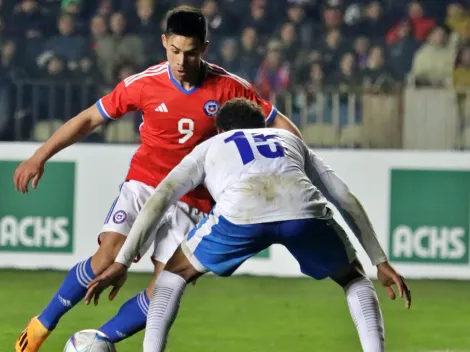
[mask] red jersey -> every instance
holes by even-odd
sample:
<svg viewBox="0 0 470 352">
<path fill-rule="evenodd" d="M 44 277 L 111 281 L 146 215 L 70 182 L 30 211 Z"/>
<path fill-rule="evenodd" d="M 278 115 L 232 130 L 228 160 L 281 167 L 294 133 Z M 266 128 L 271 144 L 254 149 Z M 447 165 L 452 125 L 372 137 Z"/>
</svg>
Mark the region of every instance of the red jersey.
<svg viewBox="0 0 470 352">
<path fill-rule="evenodd" d="M 276 108 L 269 102 L 260 98 L 247 81 L 215 65 L 203 62 L 205 77 L 201 84 L 189 90 L 185 90 L 172 76 L 168 63 L 164 62 L 127 78 L 118 84 L 112 92 L 97 101 L 97 107 L 104 118 L 114 120 L 118 119 L 130 111 L 142 110 L 143 122 L 140 129 L 142 143 L 132 158 L 126 180 L 134 180 L 156 187 L 183 158 L 193 150 L 195 146 L 216 134 L 215 117 L 222 103 L 237 97 L 244 97 L 256 103 L 262 107 L 268 123 L 273 121 L 277 114 Z M 213 200 L 205 187 L 198 187 L 180 200 L 206 213 L 212 208 Z"/>
</svg>

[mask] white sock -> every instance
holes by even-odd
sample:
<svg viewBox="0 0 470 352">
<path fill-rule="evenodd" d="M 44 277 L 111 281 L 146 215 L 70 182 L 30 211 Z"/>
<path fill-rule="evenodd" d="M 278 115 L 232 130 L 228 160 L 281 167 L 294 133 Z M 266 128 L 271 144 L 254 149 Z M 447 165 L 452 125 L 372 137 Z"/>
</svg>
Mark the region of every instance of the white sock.
<svg viewBox="0 0 470 352">
<path fill-rule="evenodd" d="M 187 283 L 183 278 L 178 275 L 166 271 L 162 271 L 157 278 L 156 283 L 150 302 L 147 318 L 144 341 L 144 352 L 159 352 L 164 351 L 169 331 L 176 317 L 179 307 L 180 301 L 185 289 Z"/>
<path fill-rule="evenodd" d="M 361 343 L 364 352 L 382 352 L 385 350 L 384 331 L 384 326 L 383 319 L 375 289 L 371 281 L 365 277 L 359 280 L 354 281 L 345 287 L 345 292 L 350 312 L 357 329 Z"/>
</svg>

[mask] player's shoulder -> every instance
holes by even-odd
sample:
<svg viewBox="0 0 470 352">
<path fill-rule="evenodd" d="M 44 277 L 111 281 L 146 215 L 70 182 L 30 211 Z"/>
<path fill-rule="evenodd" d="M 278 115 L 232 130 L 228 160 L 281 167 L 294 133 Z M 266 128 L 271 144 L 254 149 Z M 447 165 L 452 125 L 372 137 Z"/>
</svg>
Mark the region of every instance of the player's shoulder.
<svg viewBox="0 0 470 352">
<path fill-rule="evenodd" d="M 287 144 L 294 147 L 300 151 L 305 150 L 307 147 L 302 139 L 301 139 L 297 136 L 291 132 L 284 129 L 276 128 L 264 128 L 265 132 L 263 133 L 271 135 L 276 135 L 284 144 L 288 143 Z M 261 128 L 260 131 L 262 130 Z"/>
<path fill-rule="evenodd" d="M 268 128 L 259 129 L 257 129 L 261 131 L 263 130 L 268 134 L 274 134 L 284 138 L 295 140 L 303 143 L 301 139 L 297 136 L 291 132 L 285 129 L 266 127 Z"/>
<path fill-rule="evenodd" d="M 157 83 L 158 85 L 159 80 L 166 79 L 168 76 L 168 62 L 162 62 L 162 63 L 148 67 L 147 69 L 136 74 L 130 76 L 123 80 L 124 87 L 134 86 L 138 85 L 153 84 Z"/>
<path fill-rule="evenodd" d="M 227 88 L 237 90 L 237 91 L 241 89 L 246 90 L 251 89 L 251 84 L 246 80 L 230 72 L 219 66 L 212 63 L 206 62 L 207 74 L 211 79 L 210 81 L 214 84 L 218 86 L 223 86 Z"/>
</svg>

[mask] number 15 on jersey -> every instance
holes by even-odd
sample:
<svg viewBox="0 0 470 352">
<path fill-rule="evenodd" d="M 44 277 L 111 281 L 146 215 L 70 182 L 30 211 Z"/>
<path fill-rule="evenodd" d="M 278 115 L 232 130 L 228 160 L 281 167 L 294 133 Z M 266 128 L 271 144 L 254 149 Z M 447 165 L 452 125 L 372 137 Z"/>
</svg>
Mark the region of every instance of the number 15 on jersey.
<svg viewBox="0 0 470 352">
<path fill-rule="evenodd" d="M 277 136 L 275 135 L 265 135 L 257 133 L 250 133 L 254 140 L 256 149 L 257 149 L 261 156 L 271 159 L 277 158 L 284 157 L 284 150 L 281 144 L 276 140 Z M 243 164 L 245 165 L 256 159 L 253 151 L 252 146 L 248 140 L 246 135 L 244 131 L 239 131 L 224 140 L 225 143 L 234 142 L 240 154 Z M 272 146 L 275 146 L 273 151 Z"/>
</svg>

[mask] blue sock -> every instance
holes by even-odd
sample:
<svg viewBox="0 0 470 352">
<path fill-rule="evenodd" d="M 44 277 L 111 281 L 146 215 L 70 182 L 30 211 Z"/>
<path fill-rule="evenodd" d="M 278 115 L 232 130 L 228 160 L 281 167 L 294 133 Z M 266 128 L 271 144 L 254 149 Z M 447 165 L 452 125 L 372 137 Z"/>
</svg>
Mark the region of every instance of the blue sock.
<svg viewBox="0 0 470 352">
<path fill-rule="evenodd" d="M 147 298 L 146 291 L 143 291 L 126 302 L 122 306 L 116 315 L 103 325 L 99 330 L 106 335 L 114 343 L 118 342 L 129 337 L 145 328 L 150 299 Z"/>
<path fill-rule="evenodd" d="M 91 267 L 91 258 L 88 259 L 77 264 L 70 270 L 59 289 L 43 312 L 39 316 L 38 318 L 43 325 L 49 330 L 54 329 L 61 317 L 68 311 L 84 298 L 87 291 L 87 286 L 95 277 Z"/>
</svg>

